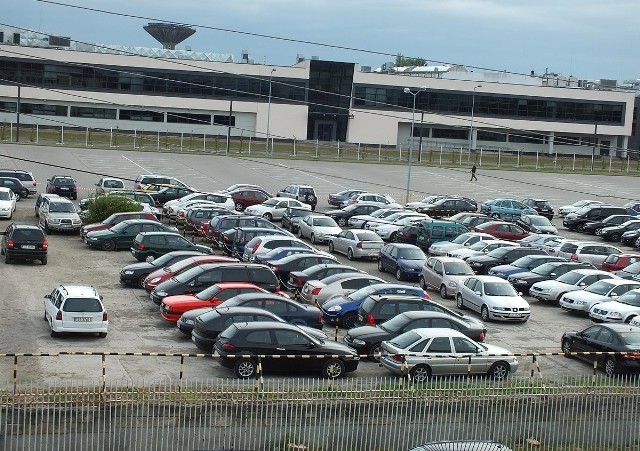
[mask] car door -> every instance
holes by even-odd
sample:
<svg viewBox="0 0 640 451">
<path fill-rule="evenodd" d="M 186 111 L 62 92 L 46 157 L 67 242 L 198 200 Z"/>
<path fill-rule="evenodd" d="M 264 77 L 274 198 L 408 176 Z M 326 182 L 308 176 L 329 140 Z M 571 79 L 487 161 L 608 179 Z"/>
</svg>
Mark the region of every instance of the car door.
<svg viewBox="0 0 640 451">
<path fill-rule="evenodd" d="M 348 236 L 353 236 L 353 233 L 349 230 L 344 230 L 336 235 L 332 240 L 333 244 L 333 247 L 337 252 L 344 253 L 346 252 L 347 245 L 346 241 Z"/>
<path fill-rule="evenodd" d="M 441 261 L 435 260 L 433 266 L 432 271 L 429 271 L 429 276 L 430 280 L 429 285 L 437 289 L 439 289 L 443 279 L 444 275 L 444 266 Z"/>
<path fill-rule="evenodd" d="M 315 356 L 320 354 L 317 347 L 313 345 L 310 339 L 301 332 L 293 330 L 280 330 L 272 331 L 276 338 L 276 353 L 287 355 L 308 355 Z M 324 363 L 324 359 L 311 357 L 313 358 L 299 358 L 292 361 L 286 358 L 280 359 L 274 359 L 274 369 L 289 370 L 293 367 L 298 371 L 315 371 L 320 369 Z"/>
<path fill-rule="evenodd" d="M 424 352 L 429 354 L 425 359 L 427 364 L 430 365 L 433 375 L 441 375 L 456 374 L 456 359 L 450 355 L 452 355 L 452 348 L 450 339 L 447 335 L 446 337 L 434 337 L 429 343 Z"/>
<path fill-rule="evenodd" d="M 500 360 L 500 357 L 494 357 L 484 356 L 479 352 L 481 351 L 476 344 L 466 337 L 452 337 L 453 349 L 454 355 L 456 356 L 455 367 L 456 374 L 465 374 L 470 372 L 472 374 L 483 374 L 487 372 L 494 361 Z"/>
<path fill-rule="evenodd" d="M 504 240 L 509 240 L 510 234 L 509 224 L 498 224 L 495 229 L 494 235 L 498 238 Z"/>
<path fill-rule="evenodd" d="M 194 245 L 192 242 L 183 237 L 179 235 L 174 235 L 168 234 L 170 235 L 166 235 L 166 252 L 174 250 L 191 249 Z"/>
<path fill-rule="evenodd" d="M 517 240 L 521 239 L 527 234 L 524 229 L 514 224 L 510 224 L 509 227 L 509 231 L 511 238 L 509 239 L 513 240 Z"/>
<path fill-rule="evenodd" d="M 126 249 L 130 248 L 134 240 L 138 233 L 142 232 L 142 224 L 134 224 L 129 225 L 121 234 L 115 235 L 113 237 L 116 243 L 116 248 L 121 249 Z"/>
<path fill-rule="evenodd" d="M 603 327 L 599 325 L 594 325 L 578 333 L 575 337 L 573 343 L 572 350 L 576 352 L 596 352 L 598 346 L 596 339 Z M 586 360 L 593 361 L 594 357 L 593 355 L 585 355 L 579 357 Z"/>
<path fill-rule="evenodd" d="M 385 269 L 390 271 L 394 273 L 396 269 L 396 265 L 398 257 L 398 248 L 395 246 L 390 246 L 390 251 L 388 255 L 388 258 L 385 259 L 385 263 L 386 265 Z"/>
<path fill-rule="evenodd" d="M 474 310 L 478 312 L 480 311 L 481 303 L 481 298 L 483 291 L 482 283 L 479 279 L 475 278 L 470 278 L 465 281 L 464 285 L 466 288 L 464 293 L 464 297 L 465 305 Z"/>
</svg>

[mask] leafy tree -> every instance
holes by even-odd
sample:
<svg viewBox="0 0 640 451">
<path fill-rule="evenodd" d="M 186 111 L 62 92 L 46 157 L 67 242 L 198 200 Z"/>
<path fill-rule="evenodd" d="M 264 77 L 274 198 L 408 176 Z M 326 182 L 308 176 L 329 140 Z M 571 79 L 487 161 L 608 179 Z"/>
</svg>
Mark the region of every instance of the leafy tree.
<svg viewBox="0 0 640 451">
<path fill-rule="evenodd" d="M 398 53 L 396 57 L 396 67 L 415 66 L 425 66 L 428 64 L 424 58 L 416 58 L 406 57 L 399 53 Z"/>
<path fill-rule="evenodd" d="M 83 219 L 84 224 L 88 224 L 100 222 L 115 213 L 126 212 L 137 212 L 143 209 L 142 205 L 126 197 L 114 195 L 108 196 L 96 196 L 89 202 L 89 206 Z"/>
</svg>

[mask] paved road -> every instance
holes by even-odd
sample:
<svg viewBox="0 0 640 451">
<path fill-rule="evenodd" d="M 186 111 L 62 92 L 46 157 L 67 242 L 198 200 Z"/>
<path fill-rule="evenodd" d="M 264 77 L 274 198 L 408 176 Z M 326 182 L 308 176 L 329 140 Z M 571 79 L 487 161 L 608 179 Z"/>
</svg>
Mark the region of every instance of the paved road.
<svg viewBox="0 0 640 451">
<path fill-rule="evenodd" d="M 5 352 L 53 352 L 63 350 L 87 351 L 168 352 L 191 353 L 197 349 L 172 327 L 163 321 L 142 290 L 123 288 L 118 283 L 118 268 L 134 260 L 127 252 L 108 253 L 90 250 L 75 236 L 51 235 L 50 240 L 50 258 L 47 266 L 25 264 L 3 265 L 3 285 L 0 302 L 4 314 L 0 319 L 0 349 Z M 0 149 L 0 166 L 30 169 L 41 184 L 53 174 L 70 174 L 76 178 L 81 188 L 80 198 L 87 196 L 101 174 L 133 180 L 138 174 L 151 173 L 171 174 L 201 190 L 216 190 L 238 182 L 257 183 L 274 192 L 289 183 L 308 183 L 316 188 L 320 198 L 319 211 L 328 209 L 326 195 L 347 187 L 360 187 L 390 194 L 403 201 L 407 173 L 404 167 L 373 164 L 281 160 L 184 154 L 161 154 L 110 150 L 54 148 L 22 146 L 5 146 Z M 557 207 L 583 198 L 594 198 L 617 204 L 640 198 L 640 185 L 634 177 L 581 176 L 503 171 L 478 171 L 478 182 L 468 182 L 469 174 L 455 169 L 413 167 L 412 198 L 416 199 L 432 193 L 453 193 L 470 196 L 480 201 L 499 196 L 523 198 L 533 196 L 547 198 Z M 93 284 L 100 291 L 110 312 L 110 332 L 106 340 L 83 335 L 52 339 L 46 324 L 42 319 L 42 296 L 61 283 Z M 562 331 L 583 328 L 591 323 L 587 318 L 574 316 L 532 300 L 532 317 L 527 324 L 489 324 L 487 341 L 517 352 L 557 352 Z M 58 381 L 71 379 L 94 380 L 101 376 L 100 357 L 65 357 L 43 358 L 19 358 L 18 380 Z M 180 358 L 149 357 L 108 357 L 106 364 L 107 379 L 162 380 L 178 378 Z M 558 357 L 539 358 L 543 377 L 555 379 L 590 373 L 588 365 Z M 183 376 L 191 378 L 231 377 L 230 372 L 208 359 L 187 359 Z M 32 197 L 19 202 L 15 221 L 35 223 Z M 386 375 L 383 369 L 370 362 L 363 362 L 353 377 Z M 10 382 L 13 375 L 12 359 L 0 358 L 0 382 Z M 357 262 L 356 266 L 378 275 L 375 262 Z M 528 375 L 528 359 L 522 366 L 518 376 Z M 444 304 L 454 307 L 454 300 L 443 300 Z M 389 280 L 395 280 L 388 274 L 383 274 Z"/>
</svg>

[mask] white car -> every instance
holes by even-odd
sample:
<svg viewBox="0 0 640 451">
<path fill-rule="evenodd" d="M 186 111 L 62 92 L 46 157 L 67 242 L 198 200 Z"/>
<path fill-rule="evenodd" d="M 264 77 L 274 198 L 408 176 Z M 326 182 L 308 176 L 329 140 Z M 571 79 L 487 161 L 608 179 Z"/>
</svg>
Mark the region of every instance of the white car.
<svg viewBox="0 0 640 451">
<path fill-rule="evenodd" d="M 457 249 L 468 247 L 479 241 L 495 241 L 495 237 L 486 233 L 472 232 L 469 232 L 459 235 L 451 241 L 443 241 L 432 244 L 429 248 L 429 254 L 439 256 L 445 256 L 450 251 Z"/>
<path fill-rule="evenodd" d="M 392 224 L 399 220 L 409 217 L 415 217 L 425 219 L 426 215 L 412 211 L 407 210 L 404 210 L 394 213 L 383 218 L 377 218 L 377 219 L 368 221 L 365 225 L 364 228 L 368 230 L 376 231 L 378 227 L 389 224 Z"/>
<path fill-rule="evenodd" d="M 339 234 L 342 230 L 332 218 L 322 215 L 309 215 L 299 222 L 297 234 L 299 238 L 309 238 L 312 244 L 319 242 L 326 242 L 331 237 Z"/>
<path fill-rule="evenodd" d="M 564 310 L 574 312 L 580 312 L 588 314 L 594 305 L 614 299 L 631 290 L 640 289 L 640 282 L 632 281 L 624 279 L 610 279 L 606 280 L 601 280 L 590 285 L 583 290 L 576 290 L 568 293 L 562 296 L 559 303 L 560 307 Z"/>
<path fill-rule="evenodd" d="M 395 199 L 390 196 L 385 194 L 373 193 L 361 193 L 345 201 L 341 202 L 340 208 L 343 208 L 354 203 L 365 202 L 376 204 L 384 208 L 402 208 L 402 206 L 395 201 Z"/>
<path fill-rule="evenodd" d="M 364 228 L 367 222 L 374 221 L 387 218 L 389 216 L 396 213 L 403 212 L 403 209 L 393 208 L 384 208 L 376 211 L 368 215 L 356 215 L 351 217 L 348 221 L 348 226 L 356 228 Z"/>
<path fill-rule="evenodd" d="M 554 234 L 532 234 L 518 241 L 517 240 L 517 244 L 524 247 L 530 247 L 540 249 L 542 249 L 545 244 L 553 241 L 557 241 L 564 238 Z"/>
<path fill-rule="evenodd" d="M 609 272 L 595 269 L 575 269 L 564 274 L 553 280 L 547 280 L 535 283 L 530 287 L 529 294 L 537 300 L 555 303 L 558 303 L 563 295 L 574 290 L 581 290 L 590 285 L 600 280 L 609 279 L 618 279 L 620 278 Z"/>
<path fill-rule="evenodd" d="M 375 227 L 373 231 L 379 235 L 383 240 L 388 241 L 393 241 L 399 229 L 407 225 L 410 225 L 429 218 L 425 215 L 415 215 L 413 216 L 407 216 L 401 219 L 399 219 L 390 224 L 381 224 Z"/>
<path fill-rule="evenodd" d="M 124 181 L 118 178 L 108 177 L 103 177 L 95 184 L 96 188 L 96 194 L 102 195 L 115 190 L 124 190 L 125 186 Z"/>
<path fill-rule="evenodd" d="M 0 218 L 4 218 L 11 219 L 13 214 L 16 209 L 16 196 L 10 188 L 0 187 Z"/>
<path fill-rule="evenodd" d="M 80 333 L 98 333 L 100 337 L 106 337 L 108 328 L 108 316 L 101 297 L 93 286 L 60 285 L 49 294 L 44 296 L 44 318 L 49 324 L 52 337 L 56 337 L 61 333 L 73 332 Z"/>
<path fill-rule="evenodd" d="M 193 205 L 200 203 L 207 204 L 205 203 L 213 204 L 217 207 L 222 207 L 230 210 L 234 210 L 235 204 L 232 198 L 226 194 L 216 193 L 193 193 L 178 200 L 178 202 L 172 203 L 167 207 L 167 204 L 172 201 L 165 203 L 163 207 L 165 212 L 169 217 L 173 218 L 177 216 L 180 210 L 184 210 Z"/>
<path fill-rule="evenodd" d="M 486 254 L 497 248 L 511 246 L 517 246 L 517 243 L 509 241 L 493 239 L 495 240 L 479 241 L 467 248 L 460 248 L 447 252 L 447 256 L 458 258 L 465 260 L 471 257 Z"/>
<path fill-rule="evenodd" d="M 563 206 L 558 208 L 558 212 L 559 216 L 563 217 L 571 213 L 573 213 L 582 208 L 586 206 L 600 204 L 604 204 L 603 202 L 595 200 L 580 200 L 580 201 L 573 203 L 575 204 Z"/>
<path fill-rule="evenodd" d="M 193 201 L 188 203 L 184 205 L 178 209 L 174 219 L 181 221 L 185 220 L 187 216 L 187 212 L 192 209 L 199 208 L 207 208 L 216 209 L 223 208 L 229 211 L 229 214 L 234 214 L 235 211 L 226 206 L 216 202 L 208 201 Z"/>
<path fill-rule="evenodd" d="M 273 197 L 260 204 L 250 206 L 245 209 L 244 213 L 249 215 L 260 216 L 270 221 L 275 220 L 282 220 L 282 217 L 287 208 L 300 208 L 311 211 L 311 205 L 298 201 L 299 200 L 289 198 Z"/>
<path fill-rule="evenodd" d="M 479 312 L 483 321 L 493 320 L 526 322 L 530 316 L 530 307 L 528 303 L 522 296 L 518 294 L 509 282 L 498 277 L 481 275 L 467 278 L 462 284 L 458 284 L 456 296 L 456 302 L 459 309 L 467 308 Z"/>
<path fill-rule="evenodd" d="M 344 230 L 337 235 L 330 238 L 328 245 L 330 253 L 337 252 L 346 255 L 349 260 L 364 258 L 370 258 L 377 259 L 381 250 L 384 246 L 384 241 L 378 235 L 373 232 L 364 230 Z"/>
<path fill-rule="evenodd" d="M 590 318 L 596 322 L 621 322 L 628 323 L 635 318 L 639 318 L 640 312 L 640 289 L 636 289 L 625 292 L 615 300 L 603 302 L 592 307 L 589 312 Z"/>
</svg>

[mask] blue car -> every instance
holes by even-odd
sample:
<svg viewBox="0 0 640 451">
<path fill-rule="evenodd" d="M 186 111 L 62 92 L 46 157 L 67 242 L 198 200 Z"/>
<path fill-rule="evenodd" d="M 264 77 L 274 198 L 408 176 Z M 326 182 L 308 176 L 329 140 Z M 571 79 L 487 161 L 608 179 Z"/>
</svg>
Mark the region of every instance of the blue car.
<svg viewBox="0 0 640 451">
<path fill-rule="evenodd" d="M 264 254 L 255 256 L 254 263 L 266 263 L 272 261 L 279 260 L 283 258 L 291 255 L 305 253 L 307 254 L 312 252 L 309 248 L 303 247 L 279 247 L 268 252 Z"/>
<path fill-rule="evenodd" d="M 380 272 L 388 271 L 394 273 L 398 280 L 409 279 L 413 279 L 417 280 L 424 264 L 427 258 L 422 249 L 415 245 L 402 243 L 391 243 L 384 246 L 380 252 L 378 262 L 378 268 Z"/>
<path fill-rule="evenodd" d="M 513 220 L 517 219 L 522 215 L 538 215 L 537 211 L 521 202 L 519 200 L 511 199 L 494 199 L 481 204 L 481 211 L 493 218 L 499 220 Z"/>
<path fill-rule="evenodd" d="M 417 296 L 426 298 L 430 298 L 428 294 L 421 288 L 400 284 L 382 283 L 368 286 L 360 289 L 348 295 L 342 296 L 337 296 L 330 299 L 320 307 L 324 323 L 333 326 L 339 325 L 347 329 L 354 327 L 357 317 L 357 311 L 363 301 L 372 295 L 389 295 L 393 294 L 400 295 Z"/>
<path fill-rule="evenodd" d="M 561 257 L 545 255 L 531 255 L 522 257 L 507 265 L 501 265 L 493 267 L 488 271 L 488 275 L 497 276 L 507 280 L 510 275 L 512 275 L 524 272 L 528 272 L 545 263 L 554 262 L 566 262 L 567 260 Z"/>
</svg>

